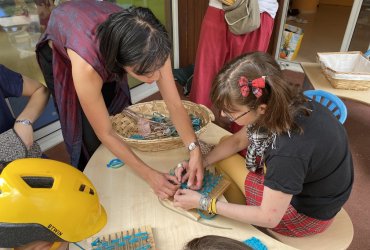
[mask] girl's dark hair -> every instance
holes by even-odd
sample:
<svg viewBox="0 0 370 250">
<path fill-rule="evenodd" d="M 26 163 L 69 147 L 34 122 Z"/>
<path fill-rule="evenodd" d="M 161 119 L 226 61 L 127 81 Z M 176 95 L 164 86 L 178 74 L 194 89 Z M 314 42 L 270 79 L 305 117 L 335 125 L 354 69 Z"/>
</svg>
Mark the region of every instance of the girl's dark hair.
<svg viewBox="0 0 370 250">
<path fill-rule="evenodd" d="M 125 66 L 133 67 L 133 71 L 139 75 L 144 75 L 155 71 L 162 67 L 169 56 L 171 51 L 171 43 L 165 28 L 148 8 L 138 7 L 131 7 L 116 13 L 111 14 L 107 20 L 98 26 L 97 30 L 97 34 L 100 44 L 100 52 L 104 59 L 108 71 L 121 75 L 125 72 L 123 68 Z"/>
<path fill-rule="evenodd" d="M 205 236 L 197 238 L 196 238 L 187 243 L 187 244 L 184 249 L 185 250 L 223 250 L 227 249 L 238 250 L 249 250 L 253 249 L 251 248 L 242 242 L 240 241 L 225 237 L 221 236 L 211 235 L 207 235 L 209 236 Z"/>
<path fill-rule="evenodd" d="M 236 112 L 236 105 L 245 105 L 252 109 L 256 109 L 259 105 L 264 104 L 268 105 L 264 113 L 256 122 L 257 127 L 264 127 L 271 132 L 282 133 L 297 129 L 301 131 L 300 127 L 296 124 L 294 119 L 298 113 L 302 112 L 307 113 L 306 109 L 303 105 L 305 99 L 300 89 L 292 85 L 283 78 L 282 73 L 278 64 L 269 54 L 261 52 L 255 52 L 240 56 L 225 65 L 215 79 L 211 91 L 211 99 L 215 107 L 226 112 Z M 249 80 L 253 80 L 265 76 L 266 87 L 262 89 L 262 95 L 258 99 L 251 91 L 247 97 L 242 96 L 239 85 L 239 79 L 243 76 Z"/>
</svg>

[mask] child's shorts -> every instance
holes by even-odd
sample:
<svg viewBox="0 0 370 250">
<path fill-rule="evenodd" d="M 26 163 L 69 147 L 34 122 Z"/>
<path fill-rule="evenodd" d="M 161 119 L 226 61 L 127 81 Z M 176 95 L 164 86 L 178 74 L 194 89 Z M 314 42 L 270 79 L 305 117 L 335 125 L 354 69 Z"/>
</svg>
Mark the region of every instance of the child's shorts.
<svg viewBox="0 0 370 250">
<path fill-rule="evenodd" d="M 312 235 L 320 233 L 324 231 L 329 227 L 333 220 L 333 219 L 323 221 L 309 217 L 303 214 L 297 212 L 295 208 L 290 204 L 288 208 L 280 223 L 274 228 L 271 229 L 276 232 L 284 235 L 296 237 L 300 237 Z M 245 180 L 245 186 L 246 204 L 249 205 L 260 206 L 262 201 L 264 186 L 264 175 L 257 173 L 249 172 Z"/>
</svg>

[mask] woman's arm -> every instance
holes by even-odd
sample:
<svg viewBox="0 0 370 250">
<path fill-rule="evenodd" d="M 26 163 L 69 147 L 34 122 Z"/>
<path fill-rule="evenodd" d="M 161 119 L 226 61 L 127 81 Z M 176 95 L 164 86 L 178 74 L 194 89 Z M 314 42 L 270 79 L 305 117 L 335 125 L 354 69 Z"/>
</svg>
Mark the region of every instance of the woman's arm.
<svg viewBox="0 0 370 250">
<path fill-rule="evenodd" d="M 217 214 L 245 223 L 252 224 L 258 226 L 270 228 L 276 227 L 279 223 L 284 215 L 290 203 L 292 196 L 279 191 L 273 190 L 265 186 L 264 189 L 262 202 L 260 206 L 252 206 L 235 204 L 219 201 L 217 201 L 216 206 Z M 199 208 L 199 200 L 201 196 L 199 193 L 191 190 L 179 189 L 174 198 L 174 205 L 186 209 Z"/>
<path fill-rule="evenodd" d="M 186 147 L 188 147 L 190 143 L 197 141 L 189 116 L 184 107 L 179 96 L 173 76 L 170 58 L 168 58 L 164 65 L 160 70 L 161 75 L 161 79 L 157 83 L 162 96 L 167 106 L 170 113 L 171 118 L 176 128 Z M 187 170 L 187 176 L 189 176 L 188 182 L 188 186 L 197 189 L 201 188 L 203 179 L 202 155 L 199 146 L 190 152 L 190 156 L 189 167 Z"/>
<path fill-rule="evenodd" d="M 23 110 L 15 120 L 30 120 L 33 124 L 42 113 L 48 101 L 49 96 L 49 92 L 47 88 L 39 82 L 22 75 L 23 81 L 23 85 L 22 96 L 29 96 L 30 98 L 27 104 Z M 15 123 L 14 128 L 17 133 L 25 144 L 28 149 L 33 143 L 33 131 L 32 126 L 27 125 L 20 123 Z"/>
<path fill-rule="evenodd" d="M 135 172 L 149 184 L 160 198 L 167 198 L 173 195 L 179 186 L 170 183 L 169 180 L 177 183 L 177 179 L 169 175 L 160 173 L 151 168 L 146 164 L 132 151 L 130 147 L 123 142 L 115 132 L 112 127 L 108 112 L 101 92 L 103 82 L 100 76 L 86 61 L 73 51 L 68 49 L 67 51 L 72 64 L 72 73 L 75 87 L 80 103 L 85 114 L 100 141 L 115 155 L 122 160 Z"/>
</svg>

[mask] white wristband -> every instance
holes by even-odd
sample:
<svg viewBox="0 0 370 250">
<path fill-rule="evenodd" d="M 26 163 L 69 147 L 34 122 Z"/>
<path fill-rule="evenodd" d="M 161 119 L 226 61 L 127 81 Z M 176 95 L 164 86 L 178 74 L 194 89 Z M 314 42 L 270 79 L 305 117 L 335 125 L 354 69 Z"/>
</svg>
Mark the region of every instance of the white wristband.
<svg viewBox="0 0 370 250">
<path fill-rule="evenodd" d="M 15 123 L 20 123 L 24 125 L 32 126 L 33 124 L 30 120 L 26 119 L 21 119 L 23 120 L 16 120 Z"/>
</svg>

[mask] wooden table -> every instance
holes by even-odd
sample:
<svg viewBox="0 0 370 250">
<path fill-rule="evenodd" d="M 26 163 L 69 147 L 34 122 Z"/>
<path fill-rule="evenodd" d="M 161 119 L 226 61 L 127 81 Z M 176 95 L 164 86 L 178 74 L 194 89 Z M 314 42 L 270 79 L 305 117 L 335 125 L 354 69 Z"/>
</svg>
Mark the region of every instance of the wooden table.
<svg viewBox="0 0 370 250">
<path fill-rule="evenodd" d="M 333 88 L 328 80 L 321 71 L 321 66 L 317 63 L 312 63 L 302 62 L 301 65 L 303 69 L 307 79 L 315 89 L 320 89 L 334 94 L 340 97 L 351 99 L 370 105 L 370 89 L 362 91 L 352 90 L 339 89 Z"/>
<path fill-rule="evenodd" d="M 152 191 L 148 184 L 136 175 L 128 166 L 124 166 L 118 169 L 107 169 L 106 164 L 115 156 L 102 145 L 101 145 L 90 160 L 84 172 L 92 181 L 98 192 L 100 200 L 107 212 L 108 218 L 107 225 L 96 235 L 105 235 L 127 229 L 136 228 L 147 225 L 152 227 L 157 249 L 168 250 L 182 249 L 185 243 L 194 238 L 210 234 L 230 237 L 239 240 L 245 240 L 254 236 L 261 240 L 270 250 L 277 249 L 285 249 L 283 250 L 295 249 L 280 242 L 263 233 L 250 225 L 237 222 L 221 216 L 217 216 L 212 220 L 203 221 L 212 225 L 229 228 L 231 229 L 222 229 L 201 224 L 171 210 L 162 206 L 157 197 Z M 181 148 L 168 151 L 158 152 L 145 152 L 135 151 L 140 157 L 152 167 L 163 172 L 167 172 L 179 162 L 187 158 L 188 154 L 186 148 Z M 199 137 L 203 140 L 209 143 L 217 143 L 220 137 L 230 133 L 213 124 L 209 124 L 207 130 Z M 70 249 L 79 249 L 71 244 Z M 81 242 L 82 246 L 86 247 L 86 242 Z"/>
</svg>

